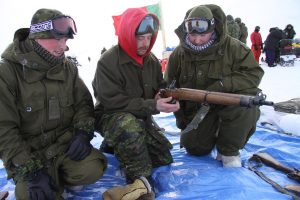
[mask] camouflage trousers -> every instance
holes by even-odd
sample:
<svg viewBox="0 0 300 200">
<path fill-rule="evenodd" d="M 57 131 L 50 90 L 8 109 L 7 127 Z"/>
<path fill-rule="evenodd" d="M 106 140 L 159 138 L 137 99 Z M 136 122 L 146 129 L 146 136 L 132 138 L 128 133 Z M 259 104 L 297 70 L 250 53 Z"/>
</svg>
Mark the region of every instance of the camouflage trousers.
<svg viewBox="0 0 300 200">
<path fill-rule="evenodd" d="M 173 159 L 170 152 L 172 146 L 168 139 L 163 134 L 160 130 L 153 126 L 152 123 L 148 123 L 144 120 L 138 119 L 133 115 L 129 113 L 115 113 L 111 114 L 107 114 L 103 115 L 101 123 L 101 131 L 108 145 L 114 148 L 114 152 L 116 157 L 120 163 L 121 168 L 124 170 L 128 184 L 132 182 L 137 178 L 142 176 L 147 177 L 151 176 L 152 169 L 160 166 L 167 165 L 173 162 Z"/>
</svg>

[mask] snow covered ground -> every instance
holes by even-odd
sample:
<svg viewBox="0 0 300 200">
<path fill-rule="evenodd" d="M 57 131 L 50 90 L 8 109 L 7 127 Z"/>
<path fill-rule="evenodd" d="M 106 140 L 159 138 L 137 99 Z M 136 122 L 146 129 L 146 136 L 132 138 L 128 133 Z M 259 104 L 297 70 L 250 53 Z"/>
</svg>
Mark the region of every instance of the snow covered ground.
<svg viewBox="0 0 300 200">
<path fill-rule="evenodd" d="M 265 94 L 267 95 L 267 99 L 276 103 L 289 100 L 295 98 L 300 98 L 300 83 L 299 79 L 300 73 L 300 59 L 298 58 L 295 62 L 294 66 L 284 67 L 279 66 L 271 68 L 266 65 L 266 63 L 262 63 L 261 65 L 265 72 L 265 74 L 260 85 L 260 87 Z M 285 113 L 277 112 L 271 107 L 266 106 L 262 106 L 261 109 L 262 113 L 260 118 L 259 123 L 263 122 L 267 122 L 273 125 L 273 128 L 277 128 L 279 130 L 296 135 L 300 135 L 300 114 L 289 114 Z"/>
</svg>

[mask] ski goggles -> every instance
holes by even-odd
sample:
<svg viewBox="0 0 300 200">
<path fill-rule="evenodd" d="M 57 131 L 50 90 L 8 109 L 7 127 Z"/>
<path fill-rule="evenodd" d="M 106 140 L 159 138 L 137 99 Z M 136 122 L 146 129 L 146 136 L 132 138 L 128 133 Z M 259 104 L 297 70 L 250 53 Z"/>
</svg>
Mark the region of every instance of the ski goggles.
<svg viewBox="0 0 300 200">
<path fill-rule="evenodd" d="M 198 33 L 203 33 L 208 32 L 208 31 L 213 29 L 215 24 L 215 21 L 213 17 L 211 20 L 207 19 L 194 18 L 190 18 L 185 20 L 185 29 L 187 33 L 197 32 Z"/>
<path fill-rule="evenodd" d="M 35 33 L 47 31 L 51 31 L 54 37 L 58 38 L 61 37 L 68 36 L 72 38 L 72 35 L 77 33 L 77 30 L 75 22 L 70 16 L 60 16 L 50 20 L 41 22 L 36 24 L 32 24 L 30 27 L 30 33 Z"/>
<path fill-rule="evenodd" d="M 152 16 L 148 15 L 142 20 L 142 21 L 136 31 L 136 35 L 142 35 L 148 33 L 153 33 L 158 31 L 159 27 L 158 20 L 153 18 Z"/>
</svg>

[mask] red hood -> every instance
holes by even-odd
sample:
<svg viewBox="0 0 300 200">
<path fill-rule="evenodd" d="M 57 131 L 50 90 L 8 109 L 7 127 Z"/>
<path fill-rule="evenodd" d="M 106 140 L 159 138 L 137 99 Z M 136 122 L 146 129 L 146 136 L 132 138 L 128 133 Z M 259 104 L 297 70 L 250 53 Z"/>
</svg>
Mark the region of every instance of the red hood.
<svg viewBox="0 0 300 200">
<path fill-rule="evenodd" d="M 150 15 L 157 19 L 157 21 L 158 21 L 157 17 L 153 14 L 147 12 L 145 8 L 129 8 L 121 15 L 117 16 L 113 16 L 115 31 L 115 33 L 118 37 L 118 42 L 122 49 L 133 59 L 140 65 L 142 66 L 144 57 L 148 55 L 150 52 L 155 42 L 157 37 L 157 33 L 155 33 L 152 37 L 149 48 L 146 54 L 142 56 L 137 55 L 137 46 L 135 38 L 135 32 L 138 26 L 142 20 L 146 15 Z"/>
</svg>

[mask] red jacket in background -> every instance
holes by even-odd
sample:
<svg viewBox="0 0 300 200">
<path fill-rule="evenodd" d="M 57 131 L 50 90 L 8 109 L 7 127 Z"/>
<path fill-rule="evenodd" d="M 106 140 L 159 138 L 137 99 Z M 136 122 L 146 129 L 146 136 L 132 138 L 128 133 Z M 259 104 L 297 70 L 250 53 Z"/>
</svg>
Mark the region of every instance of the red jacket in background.
<svg viewBox="0 0 300 200">
<path fill-rule="evenodd" d="M 252 44 L 251 48 L 254 55 L 256 61 L 259 63 L 259 58 L 261 54 L 262 48 L 262 38 L 260 33 L 255 31 L 251 34 L 250 38 L 252 43 Z"/>
</svg>

